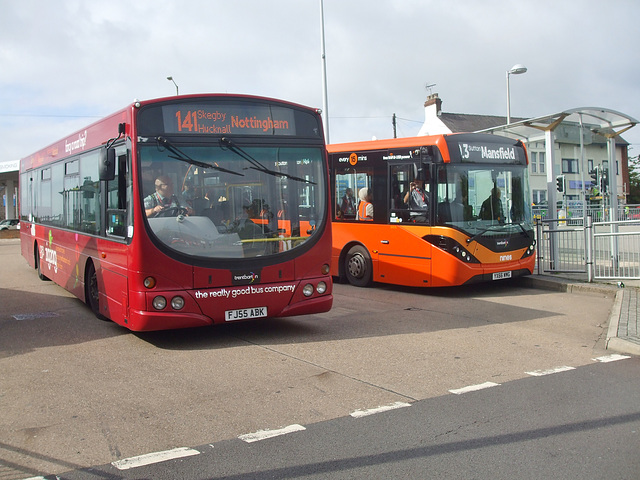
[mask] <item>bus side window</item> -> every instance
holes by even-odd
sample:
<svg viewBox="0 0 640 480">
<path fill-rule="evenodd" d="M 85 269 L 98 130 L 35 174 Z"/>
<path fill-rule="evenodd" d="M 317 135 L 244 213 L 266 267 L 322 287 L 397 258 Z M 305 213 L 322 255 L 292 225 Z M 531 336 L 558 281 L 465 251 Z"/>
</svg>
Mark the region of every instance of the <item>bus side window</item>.
<svg viewBox="0 0 640 480">
<path fill-rule="evenodd" d="M 358 201 L 357 190 L 357 175 L 353 172 L 349 171 L 342 174 L 337 174 L 336 178 L 334 203 L 336 207 L 335 219 L 340 220 L 354 220 L 356 217 L 356 210 Z"/>
</svg>

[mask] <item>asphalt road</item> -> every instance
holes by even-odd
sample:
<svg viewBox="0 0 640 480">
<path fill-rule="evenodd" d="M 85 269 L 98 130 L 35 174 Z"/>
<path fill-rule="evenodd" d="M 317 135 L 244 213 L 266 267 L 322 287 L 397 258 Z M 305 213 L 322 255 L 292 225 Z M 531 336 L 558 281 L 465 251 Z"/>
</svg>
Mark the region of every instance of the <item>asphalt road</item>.
<svg viewBox="0 0 640 480">
<path fill-rule="evenodd" d="M 113 324 L 95 319 L 87 307 L 51 282 L 41 282 L 20 256 L 16 241 L 0 240 L 0 479 L 5 480 L 67 472 L 92 467 L 126 461 L 137 456 L 197 446 L 237 444 L 243 435 L 300 424 L 308 429 L 352 421 L 351 413 L 401 402 L 412 406 L 372 418 L 384 418 L 434 408 L 434 412 L 400 422 L 410 427 L 438 421 L 442 434 L 471 412 L 500 406 L 493 394 L 526 380 L 533 385 L 538 380 L 526 372 L 545 372 L 563 367 L 577 368 L 577 372 L 602 367 L 592 359 L 610 354 L 604 348 L 608 318 L 614 297 L 596 293 L 585 294 L 550 292 L 521 287 L 513 282 L 440 290 L 410 290 L 392 287 L 362 289 L 336 284 L 334 308 L 326 314 L 225 325 L 214 328 L 134 334 Z M 525 423 L 505 431 L 488 409 L 486 425 L 488 438 L 511 433 L 515 435 L 528 423 L 514 411 L 510 416 Z M 264 464 L 267 471 L 299 467 L 307 456 L 312 464 L 330 462 L 341 455 L 324 457 L 301 451 L 296 464 Z M 613 414 L 604 411 L 601 421 L 619 425 L 638 423 L 633 411 Z M 488 382 L 501 386 L 455 397 L 450 391 Z M 328 436 L 329 445 L 350 445 L 349 429 L 338 427 L 345 437 Z M 545 409 L 558 406 L 565 397 L 539 397 Z M 463 408 L 450 398 L 480 398 L 480 404 Z M 372 435 L 382 439 L 391 425 L 383 422 Z M 299 438 L 301 431 L 255 446 Z M 540 427 L 531 420 L 529 431 L 554 427 L 555 423 Z M 368 458 L 378 453 L 364 451 L 348 455 Z M 578 417 L 567 424 L 599 419 Z M 453 408 L 449 419 L 440 402 Z M 598 391 L 603 387 L 595 382 L 585 385 Z M 548 378 L 576 375 L 571 370 Z M 237 451 L 240 460 L 247 461 L 247 452 Z M 401 447 L 410 452 L 421 444 Z M 213 470 L 212 478 L 226 470 Z M 189 457 L 196 463 L 202 454 Z M 230 469 L 231 476 L 243 471 Z"/>
<path fill-rule="evenodd" d="M 633 399 L 640 398 L 640 383 L 637 376 L 640 360 L 628 357 L 605 363 L 613 357 L 609 356 L 577 369 L 517 380 L 478 391 L 448 395 L 406 404 L 396 409 L 360 417 L 349 416 L 310 425 L 284 435 L 248 442 L 243 438 L 202 445 L 172 455 L 186 455 L 178 459 L 160 461 L 156 458 L 133 459 L 129 464 L 112 464 L 63 474 L 64 480 L 135 479 L 291 479 L 408 479 L 439 478 L 514 479 L 579 478 L 584 480 L 609 478 L 637 480 L 640 467 L 640 408 Z M 153 461 L 147 465 L 138 465 L 144 460 Z"/>
</svg>

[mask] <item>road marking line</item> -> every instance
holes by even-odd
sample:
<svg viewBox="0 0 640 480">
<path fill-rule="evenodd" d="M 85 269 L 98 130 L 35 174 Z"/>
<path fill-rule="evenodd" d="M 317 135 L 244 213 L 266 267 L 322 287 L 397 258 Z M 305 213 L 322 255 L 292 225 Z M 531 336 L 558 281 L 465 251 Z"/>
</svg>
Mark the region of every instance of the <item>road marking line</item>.
<svg viewBox="0 0 640 480">
<path fill-rule="evenodd" d="M 469 386 L 457 389 L 449 390 L 450 393 L 457 394 L 462 394 L 474 391 L 476 391 L 497 386 L 501 385 L 493 382 L 486 382 L 481 384 Z"/>
<path fill-rule="evenodd" d="M 357 410 L 349 414 L 355 418 L 360 418 L 366 416 L 397 409 L 411 406 L 411 404 L 404 402 L 397 402 L 386 406 L 382 406 L 370 409 Z"/>
<path fill-rule="evenodd" d="M 603 356 L 592 359 L 592 360 L 597 361 L 602 363 L 606 363 L 625 359 L 631 358 L 630 356 L 617 354 L 610 354 L 612 355 Z"/>
<path fill-rule="evenodd" d="M 294 424 L 280 429 L 270 430 L 262 430 L 252 433 L 241 435 L 238 438 L 248 443 L 250 443 L 266 439 L 299 431 L 303 431 L 307 429 L 299 424 Z"/>
<path fill-rule="evenodd" d="M 113 466 L 120 470 L 125 470 L 171 460 L 190 456 L 199 455 L 200 451 L 185 447 L 181 447 L 170 450 L 152 453 L 129 458 L 112 462 Z"/>
<path fill-rule="evenodd" d="M 19 321 L 39 319 L 42 318 L 46 318 L 59 317 L 60 315 L 55 312 L 38 312 L 40 313 L 20 314 L 15 314 L 11 316 L 15 319 Z"/>
<path fill-rule="evenodd" d="M 534 376 L 543 376 L 562 372 L 567 371 L 573 370 L 576 368 L 574 367 L 566 366 L 562 366 L 560 367 L 556 367 L 552 369 L 546 370 L 539 370 L 527 372 L 525 372 L 526 374 Z"/>
</svg>

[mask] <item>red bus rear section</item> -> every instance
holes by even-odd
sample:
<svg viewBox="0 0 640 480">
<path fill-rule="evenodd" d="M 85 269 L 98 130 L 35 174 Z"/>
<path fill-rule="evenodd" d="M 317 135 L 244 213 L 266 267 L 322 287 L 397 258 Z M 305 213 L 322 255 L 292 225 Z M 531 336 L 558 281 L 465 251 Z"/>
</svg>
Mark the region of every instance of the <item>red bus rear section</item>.
<svg viewBox="0 0 640 480">
<path fill-rule="evenodd" d="M 42 278 L 52 280 L 86 302 L 99 318 L 109 319 L 134 331 L 143 331 L 194 327 L 226 322 L 327 312 L 333 301 L 330 271 L 331 235 L 328 190 L 328 167 L 320 117 L 316 110 L 272 99 L 232 95 L 193 95 L 138 102 L 21 161 L 21 253 Z"/>
</svg>

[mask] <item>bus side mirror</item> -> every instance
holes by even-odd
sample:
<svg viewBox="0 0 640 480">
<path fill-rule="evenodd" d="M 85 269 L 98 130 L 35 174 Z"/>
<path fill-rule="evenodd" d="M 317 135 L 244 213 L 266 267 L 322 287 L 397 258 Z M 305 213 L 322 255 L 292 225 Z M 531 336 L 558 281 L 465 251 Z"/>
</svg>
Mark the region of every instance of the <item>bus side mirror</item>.
<svg viewBox="0 0 640 480">
<path fill-rule="evenodd" d="M 102 181 L 109 181 L 115 179 L 115 173 L 116 157 L 114 148 L 106 148 L 106 147 L 100 150 L 99 178 Z"/>
</svg>

